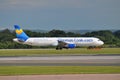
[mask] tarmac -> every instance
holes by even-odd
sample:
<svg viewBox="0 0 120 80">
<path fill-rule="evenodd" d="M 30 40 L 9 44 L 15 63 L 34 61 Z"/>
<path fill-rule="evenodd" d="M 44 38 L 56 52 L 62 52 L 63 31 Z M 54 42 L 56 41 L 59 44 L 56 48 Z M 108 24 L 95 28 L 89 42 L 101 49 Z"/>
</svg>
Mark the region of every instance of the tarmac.
<svg viewBox="0 0 120 80">
<path fill-rule="evenodd" d="M 31 56 L 27 57 L 22 56 L 20 57 L 0 57 L 0 66 L 120 66 L 120 55 L 96 55 L 97 56 L 92 55 L 80 56 L 82 55 L 77 55 L 65 56 L 67 55 L 63 56 L 65 55 L 60 56 L 55 55 L 51 56 L 40 56 L 36 57 L 38 56 L 32 57 Z"/>
<path fill-rule="evenodd" d="M 11 76 L 0 76 L 0 80 L 120 80 L 120 74 L 66 74 L 64 75 L 25 75 Z"/>
</svg>

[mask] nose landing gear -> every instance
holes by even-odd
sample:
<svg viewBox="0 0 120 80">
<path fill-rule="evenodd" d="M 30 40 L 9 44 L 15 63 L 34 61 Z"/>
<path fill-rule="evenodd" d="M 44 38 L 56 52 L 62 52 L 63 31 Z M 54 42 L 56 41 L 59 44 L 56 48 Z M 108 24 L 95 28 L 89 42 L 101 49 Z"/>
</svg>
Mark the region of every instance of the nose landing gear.
<svg viewBox="0 0 120 80">
<path fill-rule="evenodd" d="M 101 49 L 103 47 L 99 46 L 90 46 L 86 49 Z"/>
</svg>

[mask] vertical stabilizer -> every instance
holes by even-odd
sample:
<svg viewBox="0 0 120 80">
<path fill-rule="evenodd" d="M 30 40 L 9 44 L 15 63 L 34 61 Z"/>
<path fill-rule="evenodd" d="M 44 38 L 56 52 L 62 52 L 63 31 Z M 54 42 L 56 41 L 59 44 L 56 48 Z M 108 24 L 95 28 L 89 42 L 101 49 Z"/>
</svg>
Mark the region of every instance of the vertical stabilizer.
<svg viewBox="0 0 120 80">
<path fill-rule="evenodd" d="M 14 25 L 16 34 L 16 38 L 17 37 L 19 41 L 24 42 L 29 38 L 25 32 L 17 25 Z"/>
</svg>

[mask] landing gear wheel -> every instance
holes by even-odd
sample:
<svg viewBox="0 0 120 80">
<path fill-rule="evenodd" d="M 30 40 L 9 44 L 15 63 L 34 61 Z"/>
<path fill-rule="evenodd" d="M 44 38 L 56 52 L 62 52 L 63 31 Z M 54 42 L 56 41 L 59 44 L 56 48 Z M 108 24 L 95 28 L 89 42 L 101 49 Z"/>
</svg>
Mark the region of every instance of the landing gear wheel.
<svg viewBox="0 0 120 80">
<path fill-rule="evenodd" d="M 62 47 L 56 47 L 56 50 L 62 50 Z"/>
<path fill-rule="evenodd" d="M 56 47 L 56 51 L 57 50 L 60 48 Z"/>
<path fill-rule="evenodd" d="M 62 47 L 60 47 L 60 50 L 62 50 Z"/>
<path fill-rule="evenodd" d="M 90 46 L 86 49 L 101 49 L 101 46 L 95 47 L 97 46 Z"/>
</svg>

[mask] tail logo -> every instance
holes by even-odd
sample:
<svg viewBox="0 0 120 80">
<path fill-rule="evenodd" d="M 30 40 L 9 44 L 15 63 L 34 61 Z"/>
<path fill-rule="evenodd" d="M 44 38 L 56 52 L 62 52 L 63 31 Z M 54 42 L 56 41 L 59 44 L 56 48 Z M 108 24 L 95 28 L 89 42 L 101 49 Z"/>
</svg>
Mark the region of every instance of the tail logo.
<svg viewBox="0 0 120 80">
<path fill-rule="evenodd" d="M 16 33 L 18 34 L 20 34 L 24 31 L 22 29 L 18 30 L 17 28 Z"/>
</svg>

